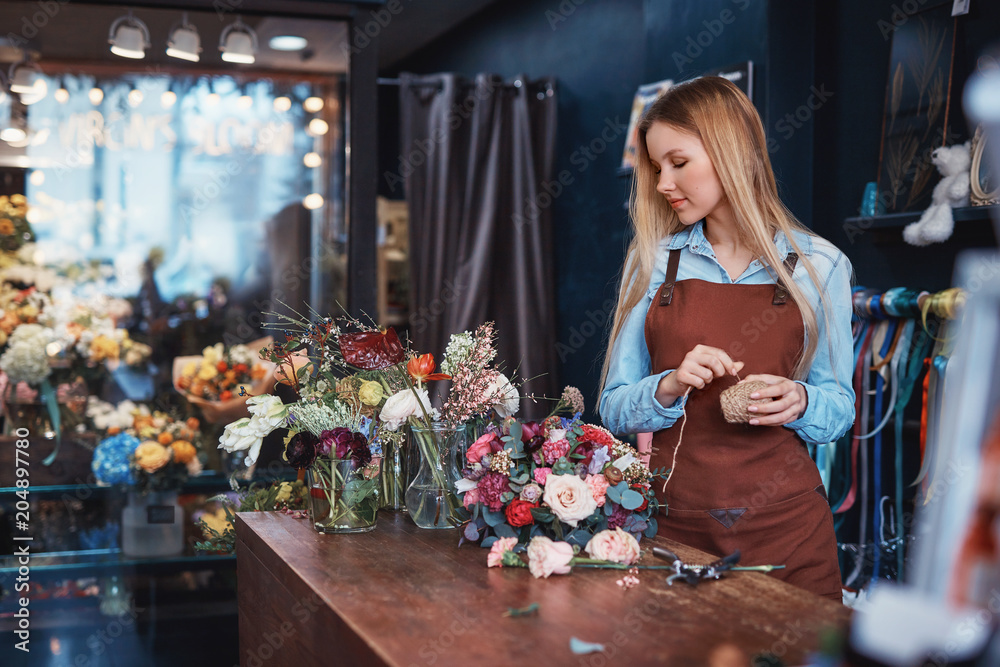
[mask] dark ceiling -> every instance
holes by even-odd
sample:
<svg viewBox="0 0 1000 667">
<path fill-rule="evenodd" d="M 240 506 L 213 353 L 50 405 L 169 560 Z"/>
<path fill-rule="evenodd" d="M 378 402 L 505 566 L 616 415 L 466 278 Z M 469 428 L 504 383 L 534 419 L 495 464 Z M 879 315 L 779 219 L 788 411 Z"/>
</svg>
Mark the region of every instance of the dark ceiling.
<svg viewBox="0 0 1000 667">
<path fill-rule="evenodd" d="M 108 52 L 108 34 L 111 23 L 128 10 L 124 4 L 51 3 L 59 9 L 52 16 L 44 15 L 38 2 L 0 1 L 0 26 L 4 26 L 2 33 L 27 37 L 31 48 L 45 61 L 73 61 L 123 63 L 122 59 Z M 496 0 L 397 0 L 391 7 L 399 9 L 394 15 L 387 6 L 367 4 L 356 7 L 357 27 L 350 36 L 354 45 L 365 44 L 359 32 L 366 29 L 379 35 L 379 69 L 388 68 L 490 5 Z M 348 37 L 345 24 L 334 21 L 248 14 L 240 17 L 257 31 L 260 43 L 255 69 L 312 72 L 342 72 L 346 70 L 345 41 Z M 213 11 L 211 3 L 205 2 L 206 10 L 189 11 L 190 22 L 197 26 L 202 42 L 202 61 L 191 67 L 229 69 L 235 66 L 221 61 L 218 45 L 220 31 L 235 19 L 235 13 Z M 185 68 L 185 62 L 166 57 L 164 50 L 170 29 L 181 17 L 181 10 L 135 7 L 134 14 L 149 26 L 152 44 L 142 66 L 168 65 Z M 309 43 L 306 51 L 293 53 L 274 51 L 267 47 L 268 38 L 280 34 L 294 34 L 306 37 Z M 0 37 L 0 62 L 12 62 L 20 57 L 20 50 L 5 47 Z M 281 3 L 275 2 L 269 5 L 280 11 Z"/>
</svg>

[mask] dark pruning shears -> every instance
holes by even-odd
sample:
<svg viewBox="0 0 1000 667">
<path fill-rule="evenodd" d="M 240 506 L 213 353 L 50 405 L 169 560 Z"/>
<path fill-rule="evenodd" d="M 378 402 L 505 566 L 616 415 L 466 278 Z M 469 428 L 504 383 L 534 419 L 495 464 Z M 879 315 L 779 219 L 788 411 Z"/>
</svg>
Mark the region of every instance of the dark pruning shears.
<svg viewBox="0 0 1000 667">
<path fill-rule="evenodd" d="M 719 580 L 725 572 L 735 569 L 745 570 L 749 569 L 757 571 L 768 571 L 782 566 L 764 566 L 748 568 L 735 568 L 742 555 L 738 549 L 731 554 L 707 565 L 687 565 L 675 554 L 667 549 L 655 546 L 652 550 L 654 555 L 671 563 L 674 573 L 668 576 L 666 580 L 668 585 L 672 585 L 675 580 L 681 580 L 694 587 L 703 580 Z"/>
</svg>

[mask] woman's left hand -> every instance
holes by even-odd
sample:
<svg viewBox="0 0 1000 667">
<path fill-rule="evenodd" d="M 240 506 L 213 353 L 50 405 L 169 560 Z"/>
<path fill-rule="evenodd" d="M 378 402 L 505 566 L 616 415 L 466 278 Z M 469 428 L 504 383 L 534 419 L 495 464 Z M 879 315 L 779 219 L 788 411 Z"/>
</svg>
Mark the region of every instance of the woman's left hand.
<svg viewBox="0 0 1000 667">
<path fill-rule="evenodd" d="M 802 385 L 783 377 L 766 374 L 749 375 L 742 381 L 761 381 L 767 383 L 767 387 L 751 394 L 751 399 L 766 398 L 776 399 L 771 402 L 749 406 L 748 410 L 754 415 L 748 423 L 751 425 L 769 426 L 774 425 L 784 425 L 797 420 L 804 414 L 808 404 L 808 396 L 805 389 Z"/>
</svg>

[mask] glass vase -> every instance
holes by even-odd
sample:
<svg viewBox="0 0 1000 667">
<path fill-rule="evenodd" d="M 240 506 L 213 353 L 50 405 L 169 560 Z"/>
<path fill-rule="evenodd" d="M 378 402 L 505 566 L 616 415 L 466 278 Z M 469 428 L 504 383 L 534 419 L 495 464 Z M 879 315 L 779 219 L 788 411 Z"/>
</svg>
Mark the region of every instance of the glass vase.
<svg viewBox="0 0 1000 667">
<path fill-rule="evenodd" d="M 408 485 L 412 478 L 409 472 L 410 467 L 409 460 L 410 459 L 407 438 L 388 439 L 383 445 L 384 455 L 381 474 L 382 486 L 381 507 L 395 511 L 406 511 L 405 495 Z"/>
<path fill-rule="evenodd" d="M 366 466 L 355 468 L 353 460 L 347 459 L 341 460 L 321 457 L 307 471 L 309 491 L 309 508 L 311 521 L 318 532 L 332 534 L 369 532 L 375 528 L 380 501 L 380 462 L 376 458 Z"/>
<path fill-rule="evenodd" d="M 128 503 L 123 510 L 122 521 L 122 553 L 127 557 L 144 558 L 170 556 L 182 554 L 184 547 L 184 531 L 183 510 L 178 503 L 176 491 L 151 492 L 145 495 L 131 490 L 128 495 Z"/>
<path fill-rule="evenodd" d="M 464 427 L 452 427 L 440 422 L 435 422 L 429 426 L 423 425 L 411 425 L 412 438 L 411 455 L 420 457 L 419 467 L 413 480 L 407 489 L 405 497 L 407 511 L 418 527 L 436 529 L 453 528 L 469 517 L 455 491 L 455 485 L 460 476 L 456 463 L 464 438 Z"/>
</svg>

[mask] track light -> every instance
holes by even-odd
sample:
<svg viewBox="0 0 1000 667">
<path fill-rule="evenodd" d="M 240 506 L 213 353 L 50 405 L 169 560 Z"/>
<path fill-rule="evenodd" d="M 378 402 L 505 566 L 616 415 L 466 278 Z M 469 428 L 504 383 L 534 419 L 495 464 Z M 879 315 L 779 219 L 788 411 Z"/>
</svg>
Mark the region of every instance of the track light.
<svg viewBox="0 0 1000 667">
<path fill-rule="evenodd" d="M 222 59 L 227 62 L 243 64 L 251 64 L 255 62 L 255 56 L 257 49 L 257 37 L 254 31 L 239 18 L 227 27 L 221 32 L 219 49 L 222 53 Z"/>
<path fill-rule="evenodd" d="M 201 47 L 199 34 L 196 27 L 188 21 L 188 15 L 185 11 L 179 24 L 176 24 L 170 29 L 166 52 L 168 56 L 192 62 L 198 62 L 200 58 Z"/>
<path fill-rule="evenodd" d="M 41 79 L 41 69 L 37 64 L 26 59 L 12 65 L 8 73 L 8 79 L 10 82 L 10 91 L 19 95 L 31 95 L 37 93 Z"/>
<path fill-rule="evenodd" d="M 133 16 L 131 9 L 127 14 L 120 17 L 112 23 L 109 33 L 109 41 L 111 52 L 119 56 L 132 59 L 141 59 L 145 57 L 145 49 L 150 47 L 150 40 L 149 31 L 144 22 Z"/>
</svg>

